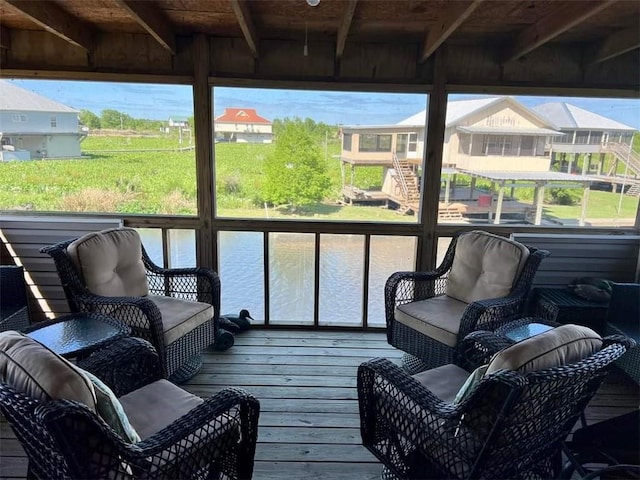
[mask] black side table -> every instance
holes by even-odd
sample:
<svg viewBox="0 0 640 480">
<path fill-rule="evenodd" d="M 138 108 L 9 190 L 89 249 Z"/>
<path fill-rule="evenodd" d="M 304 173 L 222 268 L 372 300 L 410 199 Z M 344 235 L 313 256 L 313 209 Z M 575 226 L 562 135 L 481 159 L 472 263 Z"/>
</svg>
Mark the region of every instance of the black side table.
<svg viewBox="0 0 640 480">
<path fill-rule="evenodd" d="M 591 328 L 601 334 L 604 333 L 604 328 L 607 315 L 608 303 L 601 303 L 589 301 L 581 298 L 572 293 L 570 290 L 562 288 L 534 288 L 533 295 L 534 315 L 545 319 L 563 324 L 571 323 L 583 325 Z"/>
<path fill-rule="evenodd" d="M 26 335 L 41 343 L 54 352 L 65 358 L 82 358 L 114 341 L 129 335 L 130 329 L 126 324 L 114 318 L 98 313 L 76 313 L 51 320 L 40 322 L 25 330 Z"/>
</svg>

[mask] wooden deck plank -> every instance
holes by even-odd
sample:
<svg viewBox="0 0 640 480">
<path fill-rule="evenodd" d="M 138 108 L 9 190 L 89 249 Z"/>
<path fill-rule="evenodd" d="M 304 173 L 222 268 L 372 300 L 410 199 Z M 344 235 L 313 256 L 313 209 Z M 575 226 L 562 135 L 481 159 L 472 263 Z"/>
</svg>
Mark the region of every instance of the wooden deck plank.
<svg viewBox="0 0 640 480">
<path fill-rule="evenodd" d="M 206 351 L 203 355 L 203 371 L 182 387 L 198 395 L 209 396 L 229 385 L 241 387 L 253 393 L 260 400 L 261 409 L 254 475 L 255 480 L 371 480 L 380 478 L 381 465 L 360 443 L 359 415 L 355 385 L 357 368 L 363 361 L 380 355 L 398 362 L 402 353 L 388 346 L 384 333 L 369 332 L 269 330 L 253 328 L 237 335 L 235 345 L 226 352 Z M 586 410 L 588 423 L 605 420 L 638 408 L 640 391 L 624 374 L 615 372 L 607 380 Z M 22 448 L 7 424 L 3 420 L 0 424 L 0 478 L 25 478 L 27 463 Z"/>
</svg>

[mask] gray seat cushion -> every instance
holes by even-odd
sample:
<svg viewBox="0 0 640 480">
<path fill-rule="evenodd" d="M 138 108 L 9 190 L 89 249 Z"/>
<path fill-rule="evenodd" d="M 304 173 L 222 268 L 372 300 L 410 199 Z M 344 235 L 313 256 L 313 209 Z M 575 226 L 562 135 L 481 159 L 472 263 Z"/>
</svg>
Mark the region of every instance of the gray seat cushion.
<svg viewBox="0 0 640 480">
<path fill-rule="evenodd" d="M 465 383 L 470 374 L 467 371 L 453 364 L 449 364 L 438 367 L 413 375 L 414 378 L 427 388 L 439 398 L 444 401 L 449 403 L 453 402 L 458 392 Z"/>
<path fill-rule="evenodd" d="M 119 398 L 130 422 L 143 440 L 161 430 L 202 403 L 202 399 L 180 388 L 167 380 L 162 379 L 152 383 Z"/>
<path fill-rule="evenodd" d="M 415 330 L 448 346 L 455 347 L 457 340 L 461 319 L 468 304 L 445 295 L 424 300 L 400 305 L 395 309 L 395 320 Z"/>
<path fill-rule="evenodd" d="M 161 313 L 164 331 L 164 336 L 165 344 L 168 345 L 174 342 L 204 323 L 213 318 L 214 313 L 213 308 L 210 304 L 169 297 L 151 295 L 147 297 L 157 306 Z"/>
</svg>

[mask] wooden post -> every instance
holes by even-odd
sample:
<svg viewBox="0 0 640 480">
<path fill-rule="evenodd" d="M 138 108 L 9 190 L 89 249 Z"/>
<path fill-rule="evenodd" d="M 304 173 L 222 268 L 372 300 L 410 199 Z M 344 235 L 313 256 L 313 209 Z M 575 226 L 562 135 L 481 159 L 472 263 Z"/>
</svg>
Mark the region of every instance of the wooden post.
<svg viewBox="0 0 640 480">
<path fill-rule="evenodd" d="M 449 203 L 450 193 L 451 179 L 451 175 L 447 174 L 445 181 L 445 194 L 444 201 L 447 205 Z"/>
<path fill-rule="evenodd" d="M 416 269 L 425 271 L 435 268 L 437 249 L 437 240 L 435 233 L 437 225 L 438 215 L 444 140 L 447 97 L 445 85 L 446 81 L 445 47 L 441 46 L 436 50 L 434 62 L 433 88 L 429 98 L 426 137 L 426 146 L 422 194 L 421 199 L 420 220 L 423 227 L 422 243 L 419 239 L 417 250 Z"/>
<path fill-rule="evenodd" d="M 536 205 L 535 214 L 534 225 L 541 225 L 543 207 L 544 199 L 545 183 L 538 183 L 535 189 L 535 201 Z"/>
<path fill-rule="evenodd" d="M 196 236 L 196 261 L 198 266 L 212 268 L 217 270 L 217 231 L 214 233 L 212 223 L 215 210 L 215 202 L 213 160 L 212 95 L 211 89 L 208 83 L 210 56 L 209 40 L 206 34 L 196 34 L 194 38 L 193 47 L 194 69 L 194 84 L 193 93 L 195 129 L 197 133 L 195 142 L 198 216 L 200 221 Z"/>
<path fill-rule="evenodd" d="M 586 183 L 583 190 L 582 203 L 581 210 L 581 214 L 579 222 L 579 226 L 584 226 L 585 224 L 587 207 L 589 196 L 589 192 L 590 188 L 588 183 Z"/>
<path fill-rule="evenodd" d="M 500 222 L 502 207 L 504 196 L 504 191 L 505 189 L 504 182 L 501 182 L 499 187 L 497 205 L 495 215 L 493 222 L 494 224 L 498 225 Z"/>
</svg>

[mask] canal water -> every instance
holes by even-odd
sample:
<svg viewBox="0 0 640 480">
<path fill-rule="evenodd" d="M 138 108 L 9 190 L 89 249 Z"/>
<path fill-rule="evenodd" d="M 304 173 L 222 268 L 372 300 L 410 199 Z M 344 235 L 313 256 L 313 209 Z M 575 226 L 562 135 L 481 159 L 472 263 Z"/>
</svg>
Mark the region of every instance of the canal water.
<svg viewBox="0 0 640 480">
<path fill-rule="evenodd" d="M 315 234 L 293 233 L 270 233 L 266 263 L 262 232 L 221 232 L 219 236 L 219 274 L 221 282 L 221 313 L 236 313 L 243 308 L 247 308 L 258 324 L 264 323 L 268 308 L 270 325 L 314 325 L 315 259 Z M 319 293 L 318 308 L 320 326 L 359 326 L 363 323 L 365 299 L 367 307 L 367 321 L 370 326 L 384 327 L 384 286 L 387 279 L 393 272 L 414 269 L 415 237 L 375 236 L 371 238 L 369 278 L 365 296 L 364 274 L 365 268 L 365 237 L 360 235 L 321 234 L 320 239 L 320 258 L 318 288 Z M 191 267 L 195 265 L 195 233 L 191 230 L 172 230 L 170 240 L 171 267 Z M 162 265 L 162 246 L 160 230 L 139 229 L 146 250 L 156 263 Z M 439 246 L 439 254 L 444 255 L 449 240 L 444 238 L 444 244 Z"/>
</svg>

